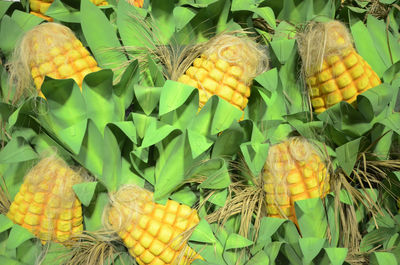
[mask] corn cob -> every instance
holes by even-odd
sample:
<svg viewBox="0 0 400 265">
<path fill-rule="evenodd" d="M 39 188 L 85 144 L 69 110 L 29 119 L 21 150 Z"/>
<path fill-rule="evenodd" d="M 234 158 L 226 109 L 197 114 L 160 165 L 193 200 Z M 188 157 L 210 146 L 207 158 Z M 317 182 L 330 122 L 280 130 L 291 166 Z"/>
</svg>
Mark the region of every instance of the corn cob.
<svg viewBox="0 0 400 265">
<path fill-rule="evenodd" d="M 128 1 L 130 4 L 140 8 L 144 7 L 143 6 L 143 4 L 144 0 L 128 0 Z"/>
<path fill-rule="evenodd" d="M 207 47 L 201 55 L 193 61 L 193 65 L 187 69 L 185 74 L 179 77 L 178 81 L 192 86 L 198 88 L 199 92 L 199 109 L 203 107 L 209 98 L 213 95 L 217 95 L 226 100 L 239 109 L 243 111 L 247 105 L 250 94 L 250 86 L 254 77 L 266 69 L 268 62 L 266 55 L 261 48 L 252 40 L 237 37 L 232 35 L 225 34 L 216 37 L 212 39 L 204 46 Z"/>
<path fill-rule="evenodd" d="M 37 26 L 25 34 L 19 46 L 15 51 L 13 60 L 11 64 L 11 80 L 16 80 L 17 91 L 21 89 L 20 95 L 28 87 L 31 82 L 31 76 L 38 92 L 40 96 L 44 97 L 40 90 L 41 86 L 46 75 L 53 78 L 60 79 L 73 78 L 80 88 L 85 75 L 100 70 L 95 60 L 86 49 L 69 28 L 57 23 L 45 23 Z"/>
<path fill-rule="evenodd" d="M 196 211 L 185 205 L 180 204 L 172 200 L 168 200 L 166 205 L 154 203 L 152 193 L 133 185 L 125 185 L 119 189 L 119 191 L 110 196 L 110 206 L 106 211 L 107 225 L 120 236 L 130 253 L 140 265 L 149 264 L 155 265 L 174 264 L 189 264 L 195 259 L 201 259 L 201 256 L 188 246 L 186 240 L 182 233 L 194 227 L 199 221 Z"/>
<path fill-rule="evenodd" d="M 268 216 L 289 219 L 297 224 L 294 206 L 294 201 L 312 198 L 324 198 L 330 189 L 329 180 L 329 176 L 325 164 L 313 145 L 303 138 L 297 137 L 293 137 L 283 142 L 270 147 L 267 160 L 264 166 L 263 178 L 264 180 L 264 189 L 266 196 L 267 212 Z"/>
<path fill-rule="evenodd" d="M 67 164 L 61 159 L 53 157 L 49 157 L 43 159 L 30 170 L 25 179 L 20 189 L 11 205 L 7 215 L 13 222 L 20 225 L 28 230 L 44 242 L 48 241 L 63 242 L 67 240 L 74 235 L 80 234 L 83 229 L 82 219 L 82 210 L 80 201 L 76 196 L 72 188 L 73 185 L 82 182 L 82 177 L 76 172 L 69 168 Z"/>
<path fill-rule="evenodd" d="M 304 34 L 299 34 L 298 43 L 299 49 L 303 62 L 303 69 L 308 87 L 312 105 L 316 113 L 320 113 L 341 101 L 345 101 L 349 103 L 353 103 L 358 95 L 367 90 L 380 84 L 381 80 L 366 61 L 357 53 L 353 46 L 351 36 L 344 25 L 337 21 L 332 21 L 325 23 L 315 23 L 311 24 Z"/>
<path fill-rule="evenodd" d="M 53 0 L 29 0 L 31 12 L 30 13 L 49 21 L 53 21 L 53 19 L 52 18 L 45 15 L 45 12 L 49 9 L 50 5 L 55 1 Z M 108 2 L 104 0 L 90 0 L 91 2 L 97 6 L 109 5 L 108 4 Z"/>
</svg>

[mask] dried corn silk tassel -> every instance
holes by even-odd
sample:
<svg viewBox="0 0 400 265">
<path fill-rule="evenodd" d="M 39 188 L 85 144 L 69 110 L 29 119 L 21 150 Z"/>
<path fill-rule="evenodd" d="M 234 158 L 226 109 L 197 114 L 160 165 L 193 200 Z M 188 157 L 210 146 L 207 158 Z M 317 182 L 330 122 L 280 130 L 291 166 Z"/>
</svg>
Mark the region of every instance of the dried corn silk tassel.
<svg viewBox="0 0 400 265">
<path fill-rule="evenodd" d="M 7 215 L 13 222 L 20 225 L 28 230 L 44 242 L 48 241 L 63 242 L 71 238 L 72 236 L 80 234 L 83 229 L 81 203 L 73 191 L 72 186 L 83 181 L 82 176 L 77 172 L 73 170 L 62 160 L 56 156 L 44 158 L 30 170 L 26 176 L 20 189 L 11 205 Z"/>
<path fill-rule="evenodd" d="M 353 46 L 352 38 L 346 27 L 341 22 L 335 21 L 324 23 L 311 22 L 303 33 L 299 33 L 297 38 L 299 50 L 303 63 L 303 70 L 309 90 L 312 105 L 316 113 L 320 113 L 341 101 L 345 101 L 351 103 L 355 101 L 357 96 L 367 90 L 380 84 L 381 80 L 366 61 L 357 53 Z"/>
<path fill-rule="evenodd" d="M 263 178 L 264 180 L 264 189 L 266 193 L 267 212 L 268 216 L 289 219 L 297 224 L 294 206 L 294 201 L 312 198 L 324 198 L 330 189 L 329 180 L 329 175 L 327 172 L 326 166 L 321 156 L 314 146 L 304 138 L 300 137 L 292 137 L 283 142 L 270 147 L 267 160 L 264 166 Z"/>
<path fill-rule="evenodd" d="M 25 95 L 34 84 L 40 96 L 44 97 L 40 90 L 42 84 L 45 76 L 57 79 L 63 79 L 72 78 L 81 87 L 85 75 L 100 70 L 95 60 L 70 29 L 60 24 L 54 23 L 44 23 L 35 27 L 24 35 L 14 52 L 13 57 L 10 63 L 10 81 L 16 84 L 16 98 Z"/>
<path fill-rule="evenodd" d="M 116 193 L 110 195 L 110 204 L 104 215 L 106 227 L 118 233 L 132 256 L 135 257 L 138 264 L 189 264 L 196 259 L 201 259 L 203 258 L 187 245 L 187 240 L 183 233 L 194 227 L 199 221 L 197 211 L 172 200 L 168 200 L 165 206 L 153 202 L 153 193 L 134 185 L 125 185 L 119 189 Z"/>
</svg>

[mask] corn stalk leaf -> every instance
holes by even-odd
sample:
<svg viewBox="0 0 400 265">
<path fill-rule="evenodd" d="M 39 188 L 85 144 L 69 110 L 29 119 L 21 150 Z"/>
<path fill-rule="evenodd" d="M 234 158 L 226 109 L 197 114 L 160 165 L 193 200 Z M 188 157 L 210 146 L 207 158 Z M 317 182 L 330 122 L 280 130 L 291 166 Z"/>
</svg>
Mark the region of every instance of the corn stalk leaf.
<svg viewBox="0 0 400 265">
<path fill-rule="evenodd" d="M 80 23 L 81 19 L 80 12 L 76 10 L 72 10 L 71 8 L 67 8 L 63 3 L 63 2 L 59 0 L 55 0 L 50 6 L 46 12 L 45 11 L 45 15 L 49 16 L 56 19 L 64 22 L 75 23 Z"/>
<path fill-rule="evenodd" d="M 320 238 L 307 237 L 303 238 L 299 238 L 299 245 L 301 250 L 303 254 L 302 261 L 303 259 L 303 264 L 310 264 L 312 261 L 318 254 L 326 243 L 326 239 L 324 238 Z"/>
<path fill-rule="evenodd" d="M 140 106 L 143 110 L 146 115 L 150 115 L 155 108 L 156 108 L 158 104 L 160 99 L 160 95 L 163 88 L 159 87 L 153 87 L 137 85 L 136 84 L 134 92 L 138 102 Z"/>
<path fill-rule="evenodd" d="M 346 258 L 348 251 L 348 249 L 346 248 L 324 248 L 324 250 L 328 257 L 331 265 L 342 265 L 344 262 Z"/>
<path fill-rule="evenodd" d="M 337 160 L 338 158 L 339 165 L 347 175 L 350 175 L 353 169 L 356 162 L 358 153 L 362 138 L 358 138 L 356 139 L 336 148 Z"/>
<path fill-rule="evenodd" d="M 300 200 L 295 202 L 295 207 L 296 215 L 301 233 L 303 237 L 326 238 L 328 225 L 327 219 L 325 214 L 325 210 L 322 202 L 320 198 L 311 198 L 313 199 Z"/>
<path fill-rule="evenodd" d="M 32 238 L 35 238 L 35 236 L 30 232 L 26 229 L 18 225 L 14 224 L 12 228 L 11 229 L 9 237 L 6 244 L 6 248 L 9 249 L 14 249 L 16 248 L 26 241 Z"/>
<path fill-rule="evenodd" d="M 121 45 L 117 37 L 116 30 L 101 10 L 88 0 L 85 0 L 81 2 L 81 25 L 85 38 L 91 49 L 100 67 L 105 68 L 114 69 L 115 74 L 114 79 L 118 77 L 122 73 L 123 69 L 122 66 L 128 61 L 124 54 L 117 50 Z"/>
<path fill-rule="evenodd" d="M 78 197 L 79 199 L 82 203 L 84 205 L 87 207 L 89 206 L 92 199 L 97 186 L 97 182 L 83 182 L 85 183 L 80 183 L 73 185 L 73 189 L 75 193 Z"/>
<path fill-rule="evenodd" d="M 39 24 L 44 20 L 36 16 L 19 10 L 15 10 L 12 15 L 11 18 L 20 26 L 23 31 L 28 31 Z"/>
<path fill-rule="evenodd" d="M 22 28 L 18 25 L 18 23 L 7 15 L 6 15 L 2 18 L 0 26 L 0 48 L 2 51 L 6 56 L 10 55 L 16 45 L 19 38 L 24 32 Z"/>
<path fill-rule="evenodd" d="M 103 227 L 102 221 L 104 209 L 109 202 L 109 198 L 107 192 L 102 191 L 96 194 L 95 195 L 91 203 L 88 207 L 85 207 L 83 212 L 85 223 L 85 230 L 90 231 L 96 231 L 102 229 Z"/>
<path fill-rule="evenodd" d="M 185 84 L 178 82 L 167 80 L 161 90 L 160 101 L 160 105 L 159 116 L 163 115 L 171 111 L 175 110 L 183 104 L 195 90 L 195 88 Z"/>
<path fill-rule="evenodd" d="M 205 219 L 201 219 L 200 221 L 194 230 L 190 238 L 190 241 L 194 241 L 199 242 L 208 243 L 212 244 L 217 243 L 217 239 L 216 239 L 214 234 L 210 226 Z"/>
<path fill-rule="evenodd" d="M 2 214 L 0 214 L 0 233 L 1 233 L 9 229 L 13 226 L 13 223 L 9 218 Z"/>
<path fill-rule="evenodd" d="M 3 149 L 1 149 L 0 154 L 0 163 L 14 163 L 36 159 L 38 156 L 26 141 L 21 137 L 13 137 Z"/>
<path fill-rule="evenodd" d="M 396 257 L 393 253 L 387 252 L 374 252 L 370 254 L 370 264 L 373 265 L 382 265 L 391 264 L 395 265 L 399 264 L 397 261 Z"/>
</svg>

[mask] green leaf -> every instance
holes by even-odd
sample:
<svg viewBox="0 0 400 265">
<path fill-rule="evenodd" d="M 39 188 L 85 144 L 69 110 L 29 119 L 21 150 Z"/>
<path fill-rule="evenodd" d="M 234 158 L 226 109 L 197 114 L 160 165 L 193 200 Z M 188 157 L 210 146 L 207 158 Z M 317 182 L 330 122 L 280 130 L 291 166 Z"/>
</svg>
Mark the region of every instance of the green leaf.
<svg viewBox="0 0 400 265">
<path fill-rule="evenodd" d="M 291 55 L 295 44 L 295 40 L 293 39 L 290 39 L 286 40 L 275 40 L 270 43 L 271 45 L 271 47 L 281 64 L 285 64 L 287 60 Z"/>
<path fill-rule="evenodd" d="M 160 116 L 165 114 L 176 109 L 182 105 L 195 90 L 195 88 L 185 84 L 178 82 L 167 80 L 161 90 L 160 101 L 160 107 L 159 114 Z"/>
<path fill-rule="evenodd" d="M 80 12 L 72 10 L 71 8 L 67 8 L 63 3 L 63 2 L 59 0 L 55 0 L 50 6 L 46 12 L 44 14 L 48 16 L 64 22 L 75 23 L 80 23 L 81 19 L 81 17 Z"/>
<path fill-rule="evenodd" d="M 184 186 L 184 187 L 176 192 L 173 193 L 170 197 L 171 199 L 176 201 L 180 203 L 187 204 L 185 205 L 191 206 L 195 204 L 198 199 L 196 195 L 188 186 Z"/>
<path fill-rule="evenodd" d="M 242 115 L 242 112 L 238 109 L 228 102 L 221 98 L 218 98 L 218 102 L 215 113 L 213 119 L 211 129 L 211 134 L 216 134 L 228 128 L 235 122 L 239 120 Z M 213 98 L 217 97 L 214 94 Z M 206 106 L 202 107 L 205 108 Z M 211 102 L 210 99 L 209 102 Z M 207 105 L 208 101 L 206 104 Z"/>
<path fill-rule="evenodd" d="M 221 190 L 223 191 L 217 191 L 211 195 L 209 199 L 208 198 L 208 202 L 212 203 L 218 206 L 223 207 L 226 203 L 227 198 L 228 194 L 228 190 L 226 189 Z"/>
<path fill-rule="evenodd" d="M 0 262 L 1 264 L 14 265 L 27 265 L 23 263 L 22 263 L 15 259 L 1 255 L 0 256 Z"/>
<path fill-rule="evenodd" d="M 7 249 L 14 249 L 21 245 L 24 242 L 32 238 L 35 238 L 35 236 L 30 232 L 26 229 L 18 225 L 13 225 L 13 227 L 11 229 L 9 237 L 6 244 Z"/>
<path fill-rule="evenodd" d="M 23 30 L 16 22 L 16 21 L 9 17 L 10 16 L 5 15 L 2 19 L 1 21 L 0 28 L 0 50 L 7 55 L 11 53 L 16 45 L 17 41 L 24 31 Z"/>
<path fill-rule="evenodd" d="M 243 155 L 246 163 L 249 167 L 252 173 L 256 175 L 260 172 L 264 165 L 267 157 L 268 156 L 269 144 L 254 143 L 248 142 L 250 143 L 245 143 L 241 144 L 240 148 Z"/>
<path fill-rule="evenodd" d="M 137 85 L 135 85 L 135 95 L 140 106 L 143 110 L 146 115 L 150 115 L 152 111 L 156 108 L 158 103 L 160 99 L 160 95 L 163 88 L 159 87 L 152 87 Z"/>
<path fill-rule="evenodd" d="M 264 251 L 260 251 L 252 257 L 245 265 L 259 265 L 263 264 L 264 265 L 268 265 L 270 264 L 270 260 L 266 253 Z"/>
<path fill-rule="evenodd" d="M 397 261 L 396 257 L 393 253 L 385 252 L 374 252 L 370 254 L 370 264 L 373 265 L 386 265 L 391 264 L 395 265 L 399 264 Z"/>
<path fill-rule="evenodd" d="M 107 152 L 103 152 L 103 174 L 99 180 L 107 187 L 108 191 L 116 191 L 120 183 L 121 169 L 121 152 L 117 140 L 115 136 L 107 126 L 104 132 L 104 150 L 107 150 Z"/>
<path fill-rule="evenodd" d="M 20 27 L 24 31 L 28 31 L 30 30 L 39 24 L 44 20 L 36 16 L 19 10 L 15 10 L 12 15 L 11 17 Z"/>
<path fill-rule="evenodd" d="M 157 36 L 162 44 L 166 44 L 174 34 L 176 25 L 175 26 L 173 13 L 174 5 L 174 0 L 152 0 L 151 3 L 151 7 L 152 13 L 157 31 Z"/>
<path fill-rule="evenodd" d="M 170 125 L 154 120 L 152 120 L 148 125 L 144 135 L 145 135 L 141 147 L 144 148 L 148 147 L 157 143 L 161 141 L 169 135 L 174 131 L 178 129 Z"/>
<path fill-rule="evenodd" d="M 215 144 L 212 151 L 212 156 L 213 158 L 218 157 L 229 157 L 235 155 L 239 151 L 240 145 L 243 142 L 244 138 L 244 134 L 243 130 L 237 123 L 233 123 L 233 127 L 232 125 L 229 129 L 223 131 L 219 136 L 215 142 Z"/>
<path fill-rule="evenodd" d="M 84 208 L 83 215 L 84 215 L 85 225 L 85 230 L 90 231 L 96 231 L 104 228 L 102 221 L 104 210 L 109 202 L 109 197 L 107 192 L 101 192 L 96 194 L 96 196 L 92 201 L 89 207 Z"/>
<path fill-rule="evenodd" d="M 225 250 L 241 248 L 249 246 L 253 244 L 253 241 L 249 240 L 246 238 L 239 235 L 240 234 L 230 233 L 228 237 L 225 244 Z"/>
<path fill-rule="evenodd" d="M 95 73 L 91 73 L 86 76 L 83 81 L 82 88 L 82 93 L 85 100 L 87 112 L 87 117 L 91 119 L 95 123 L 98 128 L 100 132 L 103 132 L 105 127 L 107 123 L 124 120 L 124 109 L 118 108 L 118 105 L 115 104 L 112 89 L 112 78 L 113 74 L 111 70 L 107 69 Z"/>
<path fill-rule="evenodd" d="M 256 77 L 255 80 L 260 84 L 266 89 L 271 92 L 276 90 L 278 86 L 278 73 L 277 68 L 274 68 L 264 72 Z"/>
<path fill-rule="evenodd" d="M 299 241 L 299 245 L 301 250 L 303 254 L 303 264 L 310 264 L 313 259 L 317 256 L 326 242 L 326 238 L 319 238 L 307 237 L 305 238 L 300 238 Z"/>
<path fill-rule="evenodd" d="M 15 137 L 17 138 L 12 138 L 8 143 L 0 152 L 0 163 L 14 163 L 36 159 L 38 156 L 25 140 L 21 137 Z"/>
<path fill-rule="evenodd" d="M 213 143 L 213 141 L 212 141 L 206 137 L 200 134 L 195 131 L 189 130 L 187 130 L 187 133 L 189 142 L 192 152 L 192 158 L 195 159 L 208 149 L 210 148 Z"/>
<path fill-rule="evenodd" d="M 0 233 L 1 233 L 9 229 L 13 226 L 13 223 L 9 218 L 2 214 L 0 214 Z"/>
<path fill-rule="evenodd" d="M 44 258 L 41 262 L 40 264 L 43 265 L 47 265 L 62 264 L 63 262 L 67 262 L 70 249 L 67 247 L 61 244 L 55 243 L 51 243 Z"/>
<path fill-rule="evenodd" d="M 231 183 L 230 177 L 227 166 L 226 161 L 221 158 L 213 159 L 205 162 L 196 170 L 199 175 L 206 177 L 206 180 L 201 183 L 198 188 L 216 189 L 220 189 L 227 188 Z"/>
<path fill-rule="evenodd" d="M 390 103 L 392 99 L 393 95 L 393 89 L 390 85 L 386 84 L 382 84 L 378 86 L 368 90 L 358 96 L 357 101 L 357 105 L 361 114 L 365 117 L 367 121 L 371 122 L 373 118 L 378 116 Z"/>
<path fill-rule="evenodd" d="M 386 69 L 386 67 L 384 63 L 372 45 L 374 42 L 368 31 L 368 30 L 362 22 L 363 21 L 355 20 L 356 22 L 351 25 L 351 30 L 357 50 L 364 59 L 369 63 L 373 70 L 377 73 L 380 78 Z"/>
<path fill-rule="evenodd" d="M 326 238 L 328 225 L 325 213 L 325 209 L 322 202 L 320 198 L 312 198 L 310 199 L 295 201 L 295 209 L 298 222 L 302 236 L 305 237 Z"/>
<path fill-rule="evenodd" d="M 337 157 L 339 164 L 343 170 L 347 175 L 350 175 L 357 160 L 358 153 L 361 141 L 362 138 L 358 138 L 343 145 L 338 147 L 335 151 L 336 151 Z"/>
<path fill-rule="evenodd" d="M 324 248 L 324 249 L 327 254 L 332 265 L 342 265 L 344 262 L 347 256 L 348 250 L 347 248 Z"/>
<path fill-rule="evenodd" d="M 82 204 L 86 206 L 89 206 L 94 194 L 95 190 L 96 190 L 97 182 L 83 182 L 85 183 L 80 183 L 73 185 L 73 189 L 75 193 L 78 197 Z"/>
<path fill-rule="evenodd" d="M 206 243 L 210 243 L 212 244 L 217 242 L 217 240 L 214 235 L 212 231 L 210 226 L 205 219 L 201 219 L 200 221 L 194 230 L 190 238 L 190 241 L 194 241 Z"/>
<path fill-rule="evenodd" d="M 178 6 L 174 8 L 173 13 L 174 20 L 175 26 L 177 31 L 179 31 L 187 25 L 190 21 L 196 14 L 192 9 L 185 7 Z"/>
<path fill-rule="evenodd" d="M 14 2 L 10 1 L 1 1 L 0 4 L 0 19 L 2 18 L 7 11 L 11 6 L 12 5 L 18 5 Z"/>
<path fill-rule="evenodd" d="M 140 75 L 140 71 L 137 60 L 135 60 L 127 67 L 122 75 L 120 82 L 114 86 L 114 92 L 116 96 L 117 96 L 120 102 L 120 108 L 124 110 L 128 108 L 130 106 L 134 96 L 134 87 L 137 83 L 139 79 Z"/>
<path fill-rule="evenodd" d="M 100 67 L 104 68 L 115 69 L 115 73 L 114 79 L 118 77 L 122 72 L 124 68 L 122 67 L 127 61 L 126 55 L 116 49 L 121 46 L 116 33 L 115 29 L 102 11 L 92 3 L 86 0 L 81 2 L 81 24 L 84 35 Z"/>
<path fill-rule="evenodd" d="M 92 120 L 89 120 L 86 132 L 84 137 L 82 143 L 79 153 L 76 158 L 81 165 L 82 165 L 97 177 L 102 176 L 103 164 L 103 137 L 98 129 Z"/>
</svg>

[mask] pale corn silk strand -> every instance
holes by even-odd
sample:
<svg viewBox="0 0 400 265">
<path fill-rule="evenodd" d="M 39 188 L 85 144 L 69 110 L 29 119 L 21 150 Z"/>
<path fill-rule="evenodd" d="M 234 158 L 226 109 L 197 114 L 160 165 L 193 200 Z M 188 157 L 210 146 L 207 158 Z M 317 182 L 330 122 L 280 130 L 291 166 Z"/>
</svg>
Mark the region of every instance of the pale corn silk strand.
<svg viewBox="0 0 400 265">
<path fill-rule="evenodd" d="M 307 77 L 322 69 L 323 61 L 325 57 L 335 55 L 340 55 L 343 50 L 353 48 L 353 41 L 351 36 L 345 25 L 338 21 L 332 21 L 328 23 L 310 22 L 303 32 L 297 34 L 297 39 L 299 50 L 299 52 L 303 62 L 303 70 Z"/>
</svg>

